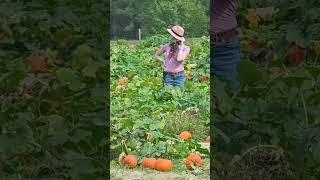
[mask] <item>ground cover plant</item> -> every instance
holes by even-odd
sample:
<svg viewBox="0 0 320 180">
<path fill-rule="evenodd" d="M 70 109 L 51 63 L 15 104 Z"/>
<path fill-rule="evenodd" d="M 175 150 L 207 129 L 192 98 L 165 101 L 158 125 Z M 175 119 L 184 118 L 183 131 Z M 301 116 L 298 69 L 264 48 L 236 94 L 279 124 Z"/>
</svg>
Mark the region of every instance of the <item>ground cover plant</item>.
<svg viewBox="0 0 320 180">
<path fill-rule="evenodd" d="M 186 158 L 193 152 L 198 152 L 205 161 L 198 169 L 199 173 L 209 175 L 209 152 L 207 147 L 210 143 L 205 143 L 206 139 L 209 135 L 210 112 L 209 85 L 209 41 L 208 37 L 201 38 L 186 42 L 191 48 L 190 56 L 186 61 L 186 71 L 187 75 L 186 90 L 182 91 L 178 88 L 164 88 L 162 84 L 162 66 L 152 58 L 156 50 L 169 41 L 169 36 L 153 36 L 137 44 L 123 40 L 112 42 L 111 47 L 111 147 L 112 151 L 111 158 L 112 162 L 118 162 L 120 156 L 133 155 L 138 159 L 138 169 L 142 167 L 142 160 L 146 158 L 166 159 L 159 166 L 155 165 L 156 169 L 178 173 L 187 172 L 190 176 L 192 172 L 186 167 L 185 162 Z M 116 170 L 116 166 L 110 170 Z"/>
<path fill-rule="evenodd" d="M 106 121 L 107 113 L 106 96 L 105 96 L 107 72 L 108 68 L 106 59 L 108 3 L 104 1 L 27 1 L 17 1 L 6 0 L 0 2 L 0 101 L 1 105 L 0 114 L 0 177 L 5 179 L 96 179 L 105 175 L 108 146 L 106 133 L 107 125 Z"/>
<path fill-rule="evenodd" d="M 214 134 L 213 143 L 216 148 L 214 156 L 217 164 L 212 167 L 217 177 L 233 179 L 239 177 L 257 179 L 282 179 L 290 177 L 292 179 L 319 179 L 320 175 L 319 166 L 320 159 L 319 154 L 320 137 L 319 120 L 320 108 L 319 93 L 320 67 L 318 62 L 319 54 L 319 41 L 320 33 L 316 30 L 319 25 L 319 10 L 320 5 L 318 1 L 243 1 L 240 17 L 242 56 L 242 62 L 239 67 L 242 86 L 241 91 L 235 95 L 231 94 L 224 82 L 214 81 L 217 83 L 214 97 L 213 130 Z M 266 16 L 260 12 L 249 10 L 247 8 L 260 8 L 273 5 L 275 14 Z"/>
</svg>

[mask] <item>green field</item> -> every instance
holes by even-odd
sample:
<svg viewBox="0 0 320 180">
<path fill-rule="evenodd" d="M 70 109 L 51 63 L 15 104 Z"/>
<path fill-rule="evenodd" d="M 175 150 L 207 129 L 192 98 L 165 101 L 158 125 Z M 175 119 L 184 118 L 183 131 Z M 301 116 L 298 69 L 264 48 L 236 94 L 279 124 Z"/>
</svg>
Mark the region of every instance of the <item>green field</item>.
<svg viewBox="0 0 320 180">
<path fill-rule="evenodd" d="M 209 115 L 210 111 L 209 107 L 209 81 L 199 81 L 201 76 L 209 77 L 208 39 L 205 37 L 194 42 L 190 42 L 192 50 L 190 56 L 186 62 L 186 67 L 189 64 L 197 64 L 192 68 L 185 68 L 189 73 L 188 77 L 189 79 L 186 83 L 186 91 L 182 91 L 178 88 L 164 88 L 162 84 L 162 68 L 160 64 L 153 59 L 154 50 L 170 40 L 168 36 L 155 36 L 134 46 L 130 42 L 122 40 L 113 43 L 111 47 L 111 123 L 112 160 L 116 160 L 121 152 L 123 152 L 123 142 L 127 146 L 129 153 L 137 156 L 140 162 L 145 157 L 166 158 L 175 161 L 182 161 L 191 153 L 195 151 L 201 152 L 204 159 L 208 162 L 209 154 L 208 150 L 201 148 L 200 143 L 204 142 L 209 134 Z M 178 136 L 183 131 L 189 131 L 193 135 L 192 140 L 185 142 L 181 141 Z M 186 170 L 186 166 L 180 165 L 175 167 L 173 171 L 180 171 L 178 168 Z M 120 80 L 126 79 L 126 83 L 121 85 Z M 204 173 L 208 173 L 208 167 Z"/>
</svg>

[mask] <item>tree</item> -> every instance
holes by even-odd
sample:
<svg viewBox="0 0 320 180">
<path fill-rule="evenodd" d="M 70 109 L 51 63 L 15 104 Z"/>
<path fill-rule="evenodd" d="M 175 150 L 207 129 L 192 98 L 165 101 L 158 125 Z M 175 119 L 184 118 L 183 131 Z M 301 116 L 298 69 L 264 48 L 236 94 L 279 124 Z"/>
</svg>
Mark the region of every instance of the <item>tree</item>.
<svg viewBox="0 0 320 180">
<path fill-rule="evenodd" d="M 137 24 L 134 20 L 134 18 L 137 14 L 134 0 L 114 0 L 112 1 L 111 10 L 111 15 L 112 27 L 111 25 L 112 31 L 112 38 L 116 38 L 118 37 L 132 39 L 130 38 L 135 38 L 135 34 L 136 24 Z"/>
<path fill-rule="evenodd" d="M 167 0 L 140 0 L 136 1 L 130 0 L 113 0 L 111 9 L 112 13 L 112 38 L 118 38 L 137 39 L 137 29 L 141 27 L 143 37 L 151 36 L 157 34 L 166 34 L 166 29 L 176 24 L 183 26 L 186 30 L 186 35 L 190 37 L 197 37 L 209 34 L 208 33 L 209 19 L 209 0 L 203 0 L 202 1 L 188 0 L 183 1 L 175 0 L 171 1 Z"/>
</svg>

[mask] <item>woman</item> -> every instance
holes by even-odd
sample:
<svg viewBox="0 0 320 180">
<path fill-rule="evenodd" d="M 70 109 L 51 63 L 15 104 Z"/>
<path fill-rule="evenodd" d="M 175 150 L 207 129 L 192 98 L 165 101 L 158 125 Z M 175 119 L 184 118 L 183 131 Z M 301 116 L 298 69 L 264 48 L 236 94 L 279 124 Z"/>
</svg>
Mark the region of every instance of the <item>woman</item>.
<svg viewBox="0 0 320 180">
<path fill-rule="evenodd" d="M 240 0 L 211 0 L 210 3 L 210 62 L 211 76 L 216 76 L 220 79 L 227 80 L 230 84 L 233 92 L 237 92 L 240 88 L 240 84 L 238 78 L 238 71 L 237 67 L 240 62 L 240 43 L 237 30 L 237 19 L 236 17 L 238 8 L 240 4 Z"/>
<path fill-rule="evenodd" d="M 165 44 L 161 49 L 157 51 L 154 57 L 155 59 L 161 63 L 164 67 L 163 77 L 163 81 L 164 85 L 168 85 L 182 87 L 180 88 L 185 89 L 185 82 L 186 78 L 184 70 L 184 64 L 186 59 L 189 54 L 190 50 L 190 47 L 189 47 L 184 44 L 185 40 L 184 35 L 184 29 L 180 26 L 176 25 L 171 28 L 172 29 L 167 29 L 167 30 L 171 36 L 171 43 Z M 164 60 L 161 56 L 165 53 L 165 58 Z"/>
</svg>

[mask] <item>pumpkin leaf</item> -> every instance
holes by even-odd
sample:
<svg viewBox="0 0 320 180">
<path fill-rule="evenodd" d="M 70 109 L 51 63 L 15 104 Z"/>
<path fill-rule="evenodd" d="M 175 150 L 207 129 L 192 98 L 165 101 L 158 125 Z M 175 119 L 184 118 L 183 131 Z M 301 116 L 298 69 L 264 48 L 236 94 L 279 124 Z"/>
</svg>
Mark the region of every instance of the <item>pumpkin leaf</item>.
<svg viewBox="0 0 320 180">
<path fill-rule="evenodd" d="M 92 57 L 91 59 L 92 53 L 92 51 L 90 47 L 86 44 L 81 44 L 83 45 L 79 45 L 72 53 L 72 67 L 75 69 L 81 69 L 88 65 L 90 61 L 91 63 L 92 61 Z"/>
<path fill-rule="evenodd" d="M 56 73 L 58 79 L 61 83 L 61 84 L 66 86 L 70 88 L 70 90 L 75 91 L 81 90 L 81 89 L 85 87 L 85 84 L 81 82 L 80 77 L 77 75 L 76 75 L 74 71 L 69 68 L 60 68 Z"/>
<path fill-rule="evenodd" d="M 90 139 L 92 135 L 91 131 L 88 131 L 80 129 L 78 131 L 77 129 L 71 138 L 70 137 L 70 141 L 71 141 L 75 143 L 77 143 L 81 141 L 88 142 L 89 144 L 90 140 Z"/>
<path fill-rule="evenodd" d="M 95 78 L 96 76 L 96 72 L 100 66 L 99 64 L 93 61 L 90 61 L 87 65 L 87 66 L 82 69 L 82 74 L 87 77 L 90 77 Z"/>
<path fill-rule="evenodd" d="M 54 135 L 64 133 L 66 133 L 67 130 L 65 121 L 63 117 L 58 115 L 51 115 L 47 117 L 47 121 L 49 122 L 49 126 L 48 133 L 50 135 Z"/>
</svg>

